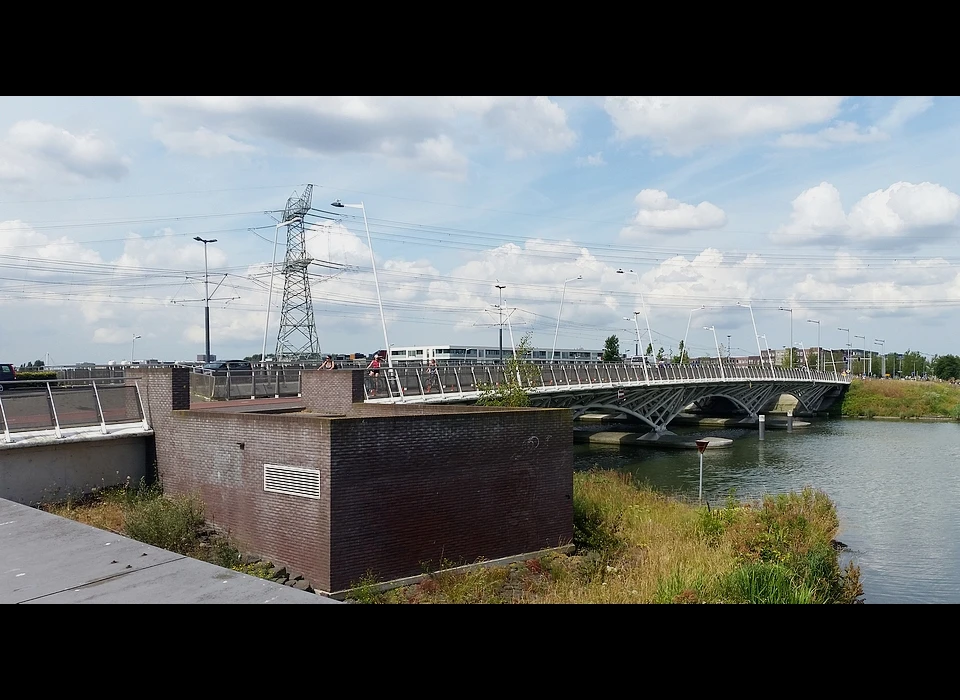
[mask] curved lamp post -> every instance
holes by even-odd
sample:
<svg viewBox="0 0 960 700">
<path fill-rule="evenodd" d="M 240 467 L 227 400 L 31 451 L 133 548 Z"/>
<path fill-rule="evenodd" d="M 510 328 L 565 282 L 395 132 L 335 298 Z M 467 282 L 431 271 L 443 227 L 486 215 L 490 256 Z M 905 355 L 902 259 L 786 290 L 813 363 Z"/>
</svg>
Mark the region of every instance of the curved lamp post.
<svg viewBox="0 0 960 700">
<path fill-rule="evenodd" d="M 696 311 L 705 309 L 705 305 L 701 305 L 698 309 L 691 309 L 688 318 L 688 322 L 683 341 L 683 349 L 680 356 L 680 364 L 684 363 L 683 362 L 683 355 L 685 352 L 689 361 L 689 353 L 687 349 L 687 338 L 690 326 L 692 319 L 692 314 Z"/>
<path fill-rule="evenodd" d="M 558 334 L 561 317 L 566 284 L 572 281 L 582 280 L 582 275 L 578 275 L 577 277 L 568 279 L 564 281 L 561 296 L 560 305 L 559 309 L 552 352 L 551 353 L 551 362 L 555 362 L 555 353 Z"/>
<path fill-rule="evenodd" d="M 789 365 L 790 369 L 794 369 L 793 354 L 793 309 L 781 306 L 780 305 L 779 310 L 786 311 L 790 313 L 790 359 Z"/>
<path fill-rule="evenodd" d="M 745 307 L 749 309 L 752 323 L 758 348 L 758 353 L 760 357 L 760 362 L 762 367 L 762 357 L 763 353 L 760 344 L 760 337 L 757 333 L 757 329 L 753 312 L 752 305 L 748 303 L 742 303 L 738 301 L 737 304 L 739 306 Z"/>
<path fill-rule="evenodd" d="M 820 320 L 809 320 L 806 322 L 812 323 L 816 323 L 818 327 L 818 340 L 817 344 L 818 352 L 818 358 L 817 367 L 818 371 L 822 371 L 822 350 L 820 337 L 821 329 L 821 324 Z M 809 362 L 808 365 L 809 368 Z"/>
<path fill-rule="evenodd" d="M 393 368 L 391 347 L 388 339 L 377 272 L 372 244 L 363 202 L 356 204 L 344 204 L 339 199 L 330 204 L 331 206 L 341 208 L 356 208 L 362 211 L 367 240 L 371 258 L 371 262 L 374 278 L 381 321 L 384 339 L 384 344 L 389 368 Z"/>
<path fill-rule="evenodd" d="M 641 303 L 646 326 L 647 327 L 648 341 L 652 346 L 652 335 L 646 310 L 644 297 L 642 291 L 642 290 L 637 289 L 641 299 Z M 622 268 L 616 271 L 617 274 L 623 274 L 628 273 L 633 274 L 637 279 L 638 289 L 640 285 L 640 277 L 638 273 L 631 269 L 625 272 Z M 646 351 L 643 356 L 646 357 Z"/>
<path fill-rule="evenodd" d="M 723 364 L 718 341 L 714 326 L 704 326 L 702 329 L 712 331 L 714 336 L 715 340 L 716 349 L 718 354 L 718 362 L 720 369 L 721 379 L 725 379 Z"/>
</svg>

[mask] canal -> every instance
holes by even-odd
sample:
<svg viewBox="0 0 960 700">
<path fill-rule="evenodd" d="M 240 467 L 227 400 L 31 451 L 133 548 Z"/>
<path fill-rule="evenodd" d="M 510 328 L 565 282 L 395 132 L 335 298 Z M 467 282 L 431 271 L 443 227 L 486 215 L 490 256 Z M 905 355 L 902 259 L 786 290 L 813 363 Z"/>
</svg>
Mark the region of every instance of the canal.
<svg viewBox="0 0 960 700">
<path fill-rule="evenodd" d="M 712 505 L 722 505 L 731 493 L 740 499 L 800 490 L 808 486 L 824 491 L 837 506 L 841 524 L 837 539 L 850 547 L 846 555 L 860 567 L 865 603 L 960 603 L 960 422 L 917 422 L 845 419 L 823 419 L 789 433 L 783 429 L 767 429 L 761 442 L 757 430 L 736 428 L 676 428 L 677 434 L 733 438 L 731 447 L 707 450 L 704 455 L 703 493 Z M 605 446 L 575 444 L 575 469 L 604 468 L 625 471 L 661 492 L 697 498 L 699 481 L 699 459 L 696 450 Z M 639 429 L 617 426 L 616 430 Z"/>
</svg>

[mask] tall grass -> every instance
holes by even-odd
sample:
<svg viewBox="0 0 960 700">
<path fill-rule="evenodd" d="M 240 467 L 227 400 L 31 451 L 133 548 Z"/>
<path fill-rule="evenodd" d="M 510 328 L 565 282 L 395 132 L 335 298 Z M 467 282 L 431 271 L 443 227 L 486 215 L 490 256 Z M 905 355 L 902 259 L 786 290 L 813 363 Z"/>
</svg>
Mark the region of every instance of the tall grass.
<svg viewBox="0 0 960 700">
<path fill-rule="evenodd" d="M 939 382 L 925 381 L 875 380 L 853 380 L 844 397 L 841 407 L 841 415 L 853 417 L 890 417 L 913 418 L 927 417 L 950 418 L 960 418 L 960 386 Z"/>
</svg>

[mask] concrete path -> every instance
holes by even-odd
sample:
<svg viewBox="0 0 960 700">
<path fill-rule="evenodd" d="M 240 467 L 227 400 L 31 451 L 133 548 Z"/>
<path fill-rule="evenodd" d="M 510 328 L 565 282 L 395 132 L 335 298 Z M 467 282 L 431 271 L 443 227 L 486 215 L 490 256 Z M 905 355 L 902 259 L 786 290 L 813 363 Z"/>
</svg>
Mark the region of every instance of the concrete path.
<svg viewBox="0 0 960 700">
<path fill-rule="evenodd" d="M 11 501 L 0 499 L 0 604 L 33 603 L 135 603 L 139 604 L 230 603 L 310 604 L 341 603 L 336 600 L 257 578 L 174 553 Z"/>
</svg>

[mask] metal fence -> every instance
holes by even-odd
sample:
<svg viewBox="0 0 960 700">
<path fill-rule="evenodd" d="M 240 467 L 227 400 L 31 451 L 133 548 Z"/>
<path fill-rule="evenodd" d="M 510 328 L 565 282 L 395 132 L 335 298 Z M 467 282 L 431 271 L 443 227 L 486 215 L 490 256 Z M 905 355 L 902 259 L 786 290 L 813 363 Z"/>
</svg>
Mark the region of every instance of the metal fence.
<svg viewBox="0 0 960 700">
<path fill-rule="evenodd" d="M 11 381 L 0 383 L 0 419 L 4 442 L 12 443 L 14 434 L 41 431 L 52 431 L 58 438 L 64 437 L 64 429 L 99 426 L 101 434 L 108 434 L 110 425 L 140 423 L 144 429 L 148 429 L 145 411 L 138 383 L 125 384 L 109 378 L 102 380 Z"/>
</svg>

